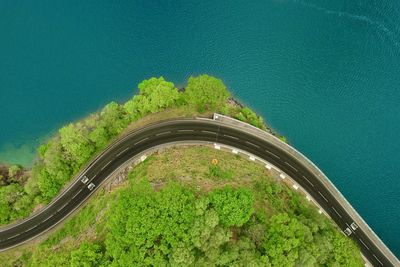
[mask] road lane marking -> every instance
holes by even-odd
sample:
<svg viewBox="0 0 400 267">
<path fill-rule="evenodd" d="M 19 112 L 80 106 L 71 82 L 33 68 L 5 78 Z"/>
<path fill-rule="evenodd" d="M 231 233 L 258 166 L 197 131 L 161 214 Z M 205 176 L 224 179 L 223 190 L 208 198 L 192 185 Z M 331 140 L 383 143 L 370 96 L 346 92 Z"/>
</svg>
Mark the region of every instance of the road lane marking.
<svg viewBox="0 0 400 267">
<path fill-rule="evenodd" d="M 57 210 L 57 212 L 63 209 L 69 202 L 68 202 L 65 204 Z"/>
<path fill-rule="evenodd" d="M 334 207 L 332 205 L 332 208 L 337 215 L 341 218 L 342 218 L 342 217 Z"/>
<path fill-rule="evenodd" d="M 373 256 L 381 265 L 382 267 L 383 265 L 383 263 L 377 258 L 375 254 L 373 254 Z"/>
<path fill-rule="evenodd" d="M 251 161 L 255 161 L 255 157 L 253 156 L 249 156 L 249 158 Z"/>
<path fill-rule="evenodd" d="M 224 136 L 237 140 L 239 140 L 239 138 L 229 135 L 224 134 L 223 136 Z"/>
<path fill-rule="evenodd" d="M 178 130 L 178 132 L 192 132 L 195 130 L 191 129 L 180 129 L 182 130 Z"/>
<path fill-rule="evenodd" d="M 118 157 L 130 148 L 128 147 L 126 148 L 122 151 L 115 156 Z"/>
<path fill-rule="evenodd" d="M 52 217 L 49 217 L 44 220 L 41 222 L 43 223 L 50 219 Z"/>
<path fill-rule="evenodd" d="M 304 180 L 305 178 L 307 182 L 314 187 L 314 185 L 307 177 L 303 176 Z"/>
<path fill-rule="evenodd" d="M 109 162 L 102 167 L 101 170 L 105 169 L 111 162 L 110 160 Z"/>
<path fill-rule="evenodd" d="M 284 179 L 287 177 L 285 175 L 281 173 L 280 176 L 283 180 Z"/>
<path fill-rule="evenodd" d="M 292 187 L 296 190 L 298 190 L 299 187 L 295 184 L 293 184 Z"/>
<path fill-rule="evenodd" d="M 275 154 L 274 153 L 269 151 L 270 150 L 265 150 L 266 152 L 270 154 L 279 159 L 280 157 Z"/>
<path fill-rule="evenodd" d="M 8 240 L 18 236 L 22 234 L 20 233 L 17 234 L 13 236 L 9 237 L 6 239 L 4 240 Z"/>
<path fill-rule="evenodd" d="M 285 161 L 285 163 L 297 172 L 299 171 L 289 163 Z"/>
<path fill-rule="evenodd" d="M 71 198 L 73 199 L 84 189 L 82 188 Z"/>
<path fill-rule="evenodd" d="M 251 142 L 245 141 L 246 143 L 255 147 L 259 148 L 261 147 Z"/>
<path fill-rule="evenodd" d="M 323 197 L 326 202 L 329 202 L 327 198 L 319 191 L 317 192 Z"/>
<path fill-rule="evenodd" d="M 148 139 L 149 139 L 149 137 L 145 137 L 147 138 L 142 139 L 135 143 L 133 144 L 136 145 L 143 142 Z"/>
<path fill-rule="evenodd" d="M 369 250 L 371 249 L 365 244 L 361 238 L 359 238 L 360 242 Z"/>
<path fill-rule="evenodd" d="M 206 133 L 208 133 L 216 135 L 218 134 L 215 132 L 205 130 L 201 130 L 201 132 Z"/>
<path fill-rule="evenodd" d="M 39 225 L 36 225 L 24 231 L 24 233 L 29 231 L 37 227 Z"/>
<path fill-rule="evenodd" d="M 165 131 L 167 132 L 162 132 L 155 135 L 158 136 L 168 134 L 172 133 L 170 132 L 172 131 Z"/>
<path fill-rule="evenodd" d="M 272 168 L 272 166 L 268 164 L 266 164 L 265 167 L 269 170 L 273 169 Z"/>
</svg>

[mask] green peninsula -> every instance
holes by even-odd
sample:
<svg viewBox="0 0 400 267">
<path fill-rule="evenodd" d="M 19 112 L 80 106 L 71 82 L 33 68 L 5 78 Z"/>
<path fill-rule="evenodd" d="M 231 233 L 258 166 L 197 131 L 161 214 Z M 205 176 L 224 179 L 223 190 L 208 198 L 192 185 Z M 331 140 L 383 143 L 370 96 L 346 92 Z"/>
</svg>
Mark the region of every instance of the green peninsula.
<svg viewBox="0 0 400 267">
<path fill-rule="evenodd" d="M 59 226 L 39 239 L 0 254 L 0 260 L 4 266 L 364 266 L 359 249 L 353 241 L 343 235 L 339 229 L 301 194 L 277 178 L 263 166 L 238 155 L 204 146 L 186 146 L 169 147 L 154 153 L 143 162 L 132 167 L 116 182 L 111 182 L 99 189 L 87 203 Z M 7 177 L 7 183 L 0 186 L 0 224 L 6 224 L 25 217 L 51 201 L 71 180 L 79 171 L 116 138 L 149 123 L 169 118 L 201 116 L 208 117 L 215 111 L 247 122 L 268 131 L 262 119 L 249 109 L 236 103 L 221 80 L 206 75 L 190 78 L 184 90 L 178 90 L 172 83 L 160 78 L 152 78 L 139 83 L 139 94 L 122 104 L 112 102 L 99 111 L 78 122 L 72 123 L 60 129 L 56 135 L 38 149 L 38 156 L 31 170 L 25 170 L 23 175 L 11 170 L 15 178 Z"/>
</svg>

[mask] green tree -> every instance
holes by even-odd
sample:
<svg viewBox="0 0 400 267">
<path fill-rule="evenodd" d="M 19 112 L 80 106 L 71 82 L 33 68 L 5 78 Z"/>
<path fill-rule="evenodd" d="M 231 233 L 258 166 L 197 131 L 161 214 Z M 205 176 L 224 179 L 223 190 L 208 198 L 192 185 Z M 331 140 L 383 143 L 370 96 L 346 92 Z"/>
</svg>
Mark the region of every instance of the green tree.
<svg viewBox="0 0 400 267">
<path fill-rule="evenodd" d="M 363 261 L 359 250 L 356 246 L 352 240 L 344 236 L 338 231 L 331 231 L 331 235 L 333 246 L 333 255 L 334 253 L 333 259 L 330 263 L 335 263 L 341 266 L 345 266 L 354 267 L 363 266 Z"/>
<path fill-rule="evenodd" d="M 265 129 L 265 126 L 262 117 L 258 116 L 257 115 L 256 113 L 249 108 L 247 107 L 243 107 L 245 108 L 240 109 L 239 113 L 236 114 L 235 117 L 237 119 L 251 124 L 256 127 L 263 129 Z"/>
<path fill-rule="evenodd" d="M 88 135 L 88 131 L 83 124 L 80 123 L 76 124 L 69 124 L 65 126 L 59 130 L 60 138 L 60 142 L 65 153 L 65 157 L 71 164 L 69 165 L 73 166 L 74 171 L 78 171 L 79 167 L 89 159 L 93 153 L 95 149 L 93 143 L 89 141 Z"/>
<path fill-rule="evenodd" d="M 123 131 L 126 127 L 129 121 L 128 120 L 124 107 L 114 102 L 111 102 L 104 107 L 100 113 L 100 117 L 99 120 L 98 125 L 106 130 L 108 134 L 108 139 L 117 135 Z"/>
<path fill-rule="evenodd" d="M 160 264 L 165 260 L 169 261 L 173 259 L 177 263 L 183 258 L 191 257 L 186 255 L 191 250 L 184 250 L 190 239 L 189 231 L 195 219 L 194 206 L 194 196 L 192 192 L 177 185 L 171 185 L 164 188 L 159 192 L 154 193 L 147 181 L 139 181 L 129 190 L 122 192 L 119 199 L 112 209 L 113 211 L 109 223 L 109 235 L 107 236 L 106 243 L 107 250 L 119 266 L 127 264 L 129 260 L 132 265 Z"/>
<path fill-rule="evenodd" d="M 226 226 L 241 226 L 248 221 L 254 210 L 253 208 L 254 200 L 252 193 L 248 190 L 243 188 L 235 189 L 231 187 L 226 187 L 223 189 L 219 189 L 215 190 L 210 193 L 210 201 L 212 205 L 215 209 L 219 216 L 221 223 Z"/>
<path fill-rule="evenodd" d="M 124 107 L 127 113 L 130 114 L 131 118 L 136 119 L 149 113 L 157 112 L 164 109 L 172 106 L 177 103 L 180 96 L 178 91 L 175 87 L 173 83 L 165 81 L 166 80 L 162 77 L 158 78 L 151 78 L 147 80 L 142 81 L 138 86 L 139 87 L 140 95 L 137 95 L 132 99 L 125 103 Z"/>
<path fill-rule="evenodd" d="M 8 174 L 10 178 L 15 178 L 15 177 L 22 169 L 22 167 L 18 165 L 11 165 L 8 170 Z"/>
<path fill-rule="evenodd" d="M 103 259 L 103 254 L 101 246 L 97 244 L 85 242 L 81 244 L 79 248 L 71 252 L 70 261 L 70 266 L 73 267 L 87 267 L 98 266 L 102 263 Z"/>
<path fill-rule="evenodd" d="M 64 156 L 63 149 L 60 142 L 53 138 L 46 146 L 42 146 L 40 151 L 41 157 L 41 161 L 36 164 L 32 173 L 32 179 L 37 180 L 37 184 L 40 191 L 41 195 L 45 201 L 50 201 L 59 191 L 62 187 L 70 178 L 73 172 L 72 168 L 70 166 L 68 160 Z"/>
<path fill-rule="evenodd" d="M 274 266 L 294 266 L 299 257 L 299 250 L 303 247 L 305 242 L 312 238 L 309 229 L 295 218 L 291 217 L 286 213 L 282 213 L 272 217 L 263 247 L 273 267 Z"/>
<path fill-rule="evenodd" d="M 98 127 L 97 127 L 90 132 L 89 137 L 90 141 L 94 143 L 97 149 L 99 149 L 103 148 L 108 144 L 110 137 L 110 136 L 106 128 L 100 126 Z"/>
<path fill-rule="evenodd" d="M 226 101 L 230 95 L 226 87 L 221 80 L 211 76 L 205 75 L 201 75 L 197 77 L 191 77 L 189 78 L 187 87 L 185 89 L 184 98 L 189 105 L 196 106 L 200 110 L 212 110 L 222 106 Z"/>
</svg>

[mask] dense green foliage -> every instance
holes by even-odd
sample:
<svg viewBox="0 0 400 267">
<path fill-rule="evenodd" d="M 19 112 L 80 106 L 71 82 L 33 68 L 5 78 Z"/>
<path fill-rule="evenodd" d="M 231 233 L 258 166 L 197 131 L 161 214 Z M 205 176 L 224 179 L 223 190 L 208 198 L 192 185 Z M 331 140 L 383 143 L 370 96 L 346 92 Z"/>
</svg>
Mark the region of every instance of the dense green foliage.
<svg viewBox="0 0 400 267">
<path fill-rule="evenodd" d="M 223 189 L 214 191 L 210 195 L 210 200 L 212 205 L 220 217 L 221 219 L 221 224 L 228 226 L 242 226 L 246 222 L 247 222 L 253 212 L 253 204 L 254 200 L 252 194 L 247 190 L 243 189 L 235 190 L 230 187 L 226 187 Z"/>
<path fill-rule="evenodd" d="M 108 216 L 107 233 L 103 242 L 85 242 L 68 253 L 61 252 L 54 255 L 44 255 L 35 252 L 30 263 L 45 266 L 125 266 L 280 266 L 362 266 L 359 253 L 352 241 L 337 231 L 328 221 L 281 212 L 267 219 L 264 209 L 254 210 L 254 196 L 250 188 L 243 187 L 239 188 L 226 187 L 221 189 L 216 189 L 208 193 L 195 194 L 194 190 L 176 183 L 170 183 L 155 192 L 147 180 L 140 179 L 132 182 L 130 187 L 122 191 L 110 209 Z M 311 209 L 303 205 L 301 209 Z"/>
<path fill-rule="evenodd" d="M 265 127 L 262 117 L 258 116 L 257 115 L 256 113 L 247 107 L 245 107 L 241 109 L 240 110 L 235 116 L 235 118 L 253 125 L 259 128 L 264 129 Z"/>
<path fill-rule="evenodd" d="M 107 193 L 100 191 L 78 214 L 67 221 L 62 228 L 34 249 L 10 260 L 5 266 L 179 266 L 362 266 L 359 251 L 351 240 L 343 235 L 326 217 L 320 214 L 297 192 L 265 175 L 266 169 L 262 166 L 231 154 L 220 151 L 216 155 L 214 150 L 202 147 L 171 149 L 166 152 L 150 157 L 132 170 L 124 187 Z M 228 180 L 217 177 L 209 176 L 209 166 L 218 166 L 221 172 L 236 170 Z M 158 179 L 178 167 L 185 165 L 192 168 L 182 168 L 169 178 Z M 176 155 L 185 157 L 185 164 L 175 161 Z M 215 165 L 209 160 L 215 157 L 219 158 L 219 163 Z M 147 180 L 143 177 L 154 177 Z M 251 174 L 251 180 L 247 174 Z"/>
<path fill-rule="evenodd" d="M 225 103 L 229 96 L 229 93 L 221 80 L 211 76 L 206 75 L 202 75 L 196 78 L 192 77 L 189 78 L 187 87 L 185 89 L 184 97 L 186 101 L 189 105 L 195 105 L 200 111 L 207 110 L 214 110 L 219 107 L 220 107 Z"/>
<path fill-rule="evenodd" d="M 25 170 L 20 166 L 16 165 L 6 166 L 1 165 L 0 168 L 0 225 L 16 219 L 20 217 L 24 217 L 28 215 L 31 210 L 33 205 L 31 200 L 24 190 L 23 186 L 24 182 L 27 178 L 27 174 Z"/>
<path fill-rule="evenodd" d="M 124 104 L 125 109 L 131 119 L 137 119 L 147 114 L 157 112 L 166 108 L 176 105 L 180 97 L 177 89 L 175 88 L 173 83 L 165 81 L 161 76 L 160 78 L 152 78 L 148 80 L 145 80 L 139 84 L 139 88 L 140 94 L 135 96 Z"/>
</svg>

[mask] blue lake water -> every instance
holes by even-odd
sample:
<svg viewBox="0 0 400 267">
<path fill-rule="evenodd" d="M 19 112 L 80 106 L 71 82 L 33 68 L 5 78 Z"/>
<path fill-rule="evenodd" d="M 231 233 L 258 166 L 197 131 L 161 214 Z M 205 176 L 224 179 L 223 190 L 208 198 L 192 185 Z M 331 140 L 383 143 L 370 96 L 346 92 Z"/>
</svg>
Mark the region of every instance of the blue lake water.
<svg viewBox="0 0 400 267">
<path fill-rule="evenodd" d="M 111 100 L 122 101 L 132 96 L 138 82 L 151 76 L 162 76 L 182 86 L 189 75 L 207 73 L 222 78 L 236 97 L 265 117 L 269 124 L 314 161 L 328 176 L 396 255 L 400 257 L 400 138 L 400 4 L 399 0 L 310 0 L 298 1 L 280 0 L 240 1 L 225 3 L 214 1 L 77 1 L 4 1 L 0 1 L 0 161 L 30 163 L 33 157 L 33 147 L 61 125 L 80 118 L 96 110 Z"/>
</svg>

